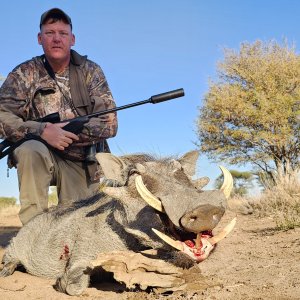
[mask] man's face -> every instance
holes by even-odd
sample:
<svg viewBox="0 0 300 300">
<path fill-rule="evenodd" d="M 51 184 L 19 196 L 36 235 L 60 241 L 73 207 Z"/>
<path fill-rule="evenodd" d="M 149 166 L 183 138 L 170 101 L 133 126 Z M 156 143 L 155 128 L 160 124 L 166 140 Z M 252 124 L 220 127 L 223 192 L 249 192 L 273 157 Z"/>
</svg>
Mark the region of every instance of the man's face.
<svg viewBox="0 0 300 300">
<path fill-rule="evenodd" d="M 49 61 L 54 63 L 63 65 L 69 62 L 70 56 L 70 51 L 71 47 L 75 44 L 75 37 L 72 33 L 70 25 L 65 23 L 62 21 L 58 21 L 52 24 L 50 18 L 46 24 L 42 25 L 41 31 L 38 35 L 38 42 L 43 48 L 44 52 L 46 56 Z"/>
</svg>

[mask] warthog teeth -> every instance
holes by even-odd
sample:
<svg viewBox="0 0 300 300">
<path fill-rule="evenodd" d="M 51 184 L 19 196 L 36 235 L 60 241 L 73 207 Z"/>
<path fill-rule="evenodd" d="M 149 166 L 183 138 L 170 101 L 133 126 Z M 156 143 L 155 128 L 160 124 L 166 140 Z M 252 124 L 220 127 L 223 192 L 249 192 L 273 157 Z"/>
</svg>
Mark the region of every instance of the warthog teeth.
<svg viewBox="0 0 300 300">
<path fill-rule="evenodd" d="M 186 254 L 192 259 L 198 263 L 206 259 L 215 246 L 210 244 L 211 243 L 207 240 L 209 239 L 201 239 L 201 234 L 197 234 L 197 238 L 199 238 L 198 245 L 199 243 L 199 246 L 201 241 L 202 247 L 201 248 L 193 247 L 191 247 L 180 241 L 172 239 L 163 233 L 153 228 L 152 229 L 161 239 L 174 248 Z"/>
<path fill-rule="evenodd" d="M 209 243 L 213 245 L 217 243 L 223 239 L 232 231 L 236 224 L 236 218 L 237 220 L 236 216 L 230 223 L 225 226 L 221 232 L 214 236 L 208 239 Z"/>
<path fill-rule="evenodd" d="M 168 236 L 161 232 L 153 228 L 152 229 L 155 234 L 161 239 L 169 245 L 176 249 L 185 253 L 191 257 L 194 261 L 200 262 L 207 258 L 210 253 L 214 248 L 216 243 L 217 243 L 223 239 L 231 232 L 234 227 L 236 223 L 236 218 L 234 218 L 228 225 L 224 227 L 222 231 L 215 236 L 207 239 L 201 237 L 201 233 L 197 234 L 196 243 L 195 247 L 189 247 L 184 243 L 178 240 L 174 240 Z M 202 246 L 200 250 L 201 243 Z"/>
<path fill-rule="evenodd" d="M 231 174 L 225 167 L 221 166 L 219 166 L 222 171 L 224 179 L 223 184 L 220 189 L 221 190 L 222 190 L 225 195 L 226 198 L 228 199 L 230 196 L 231 192 L 233 188 L 233 179 Z"/>
<path fill-rule="evenodd" d="M 161 232 L 153 228 L 152 227 L 153 232 L 164 241 L 171 246 L 176 249 L 180 251 L 183 251 L 183 247 L 182 242 L 178 241 L 179 240 L 174 240 L 168 236 Z"/>
<path fill-rule="evenodd" d="M 144 184 L 141 176 L 139 174 L 137 177 L 136 175 L 135 182 L 136 188 L 141 197 L 152 207 L 157 210 L 161 212 L 165 212 L 164 211 L 161 201 L 156 197 L 148 190 Z"/>
</svg>

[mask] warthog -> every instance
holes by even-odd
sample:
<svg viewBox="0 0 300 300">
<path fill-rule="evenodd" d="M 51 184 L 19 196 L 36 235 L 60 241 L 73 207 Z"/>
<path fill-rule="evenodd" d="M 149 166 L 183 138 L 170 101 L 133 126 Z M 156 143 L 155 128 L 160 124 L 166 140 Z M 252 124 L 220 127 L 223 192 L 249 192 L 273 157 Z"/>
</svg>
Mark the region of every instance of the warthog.
<svg viewBox="0 0 300 300">
<path fill-rule="evenodd" d="M 213 236 L 209 244 L 202 243 L 201 233 L 206 232 L 206 236 L 210 237 L 211 230 L 217 225 L 224 213 L 226 204 L 225 194 L 229 195 L 232 184 L 232 178 L 224 168 L 224 184 L 220 190 L 202 191 L 197 185 L 202 185 L 203 180 L 193 180 L 198 152 L 192 150 L 179 159 L 166 159 L 156 160 L 147 155 L 133 155 L 118 157 L 105 153 L 97 154 L 97 158 L 102 168 L 106 179 L 102 187 L 102 191 L 88 199 L 75 201 L 70 207 L 59 206 L 46 213 L 37 216 L 27 223 L 11 241 L 5 252 L 3 259 L 4 266 L 0 274 L 2 276 L 8 276 L 12 274 L 18 265 L 23 265 L 27 272 L 33 275 L 56 279 L 56 288 L 71 295 L 81 294 L 88 286 L 91 269 L 90 262 L 96 258 L 98 253 L 107 253 L 116 250 L 129 250 L 138 252 L 149 249 L 157 249 L 162 253 L 166 253 L 162 256 L 178 265 L 190 267 L 190 261 L 200 261 L 206 257 L 216 241 Z M 162 236 L 168 240 L 164 234 L 172 237 L 171 241 L 180 252 L 176 251 L 171 255 L 171 247 L 159 238 L 157 234 Z"/>
</svg>

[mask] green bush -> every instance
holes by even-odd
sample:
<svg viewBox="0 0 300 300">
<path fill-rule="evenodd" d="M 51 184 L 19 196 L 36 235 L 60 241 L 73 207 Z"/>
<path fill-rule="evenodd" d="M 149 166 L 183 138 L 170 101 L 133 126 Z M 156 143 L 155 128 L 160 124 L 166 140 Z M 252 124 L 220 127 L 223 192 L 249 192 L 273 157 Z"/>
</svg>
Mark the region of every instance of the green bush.
<svg viewBox="0 0 300 300">
<path fill-rule="evenodd" d="M 14 197 L 0 197 L 0 209 L 5 207 L 17 205 L 16 204 L 17 199 Z"/>
</svg>

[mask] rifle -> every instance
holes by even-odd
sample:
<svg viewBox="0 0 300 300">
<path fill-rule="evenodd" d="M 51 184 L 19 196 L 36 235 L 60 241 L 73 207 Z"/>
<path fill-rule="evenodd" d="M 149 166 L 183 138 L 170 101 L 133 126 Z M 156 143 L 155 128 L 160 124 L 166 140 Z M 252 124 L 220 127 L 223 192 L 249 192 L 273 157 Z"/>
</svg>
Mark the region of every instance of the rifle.
<svg viewBox="0 0 300 300">
<path fill-rule="evenodd" d="M 184 96 L 184 91 L 183 88 L 163 93 L 152 96 L 149 99 L 106 110 L 78 117 L 71 119 L 64 120 L 60 120 L 59 114 L 58 112 L 50 114 L 42 118 L 35 120 L 38 122 L 62 123 L 69 122 L 61 129 L 71 132 L 75 134 L 79 134 L 83 130 L 84 126 L 92 117 L 96 117 L 121 110 L 149 103 L 155 104 L 159 103 L 180 97 Z M 28 140 L 37 140 L 47 145 L 51 149 L 59 153 L 61 151 L 52 147 L 45 142 L 42 138 L 33 134 L 27 133 L 24 138 L 16 142 L 5 140 L 0 143 L 0 159 L 11 153 L 18 147 L 23 143 Z"/>
</svg>

